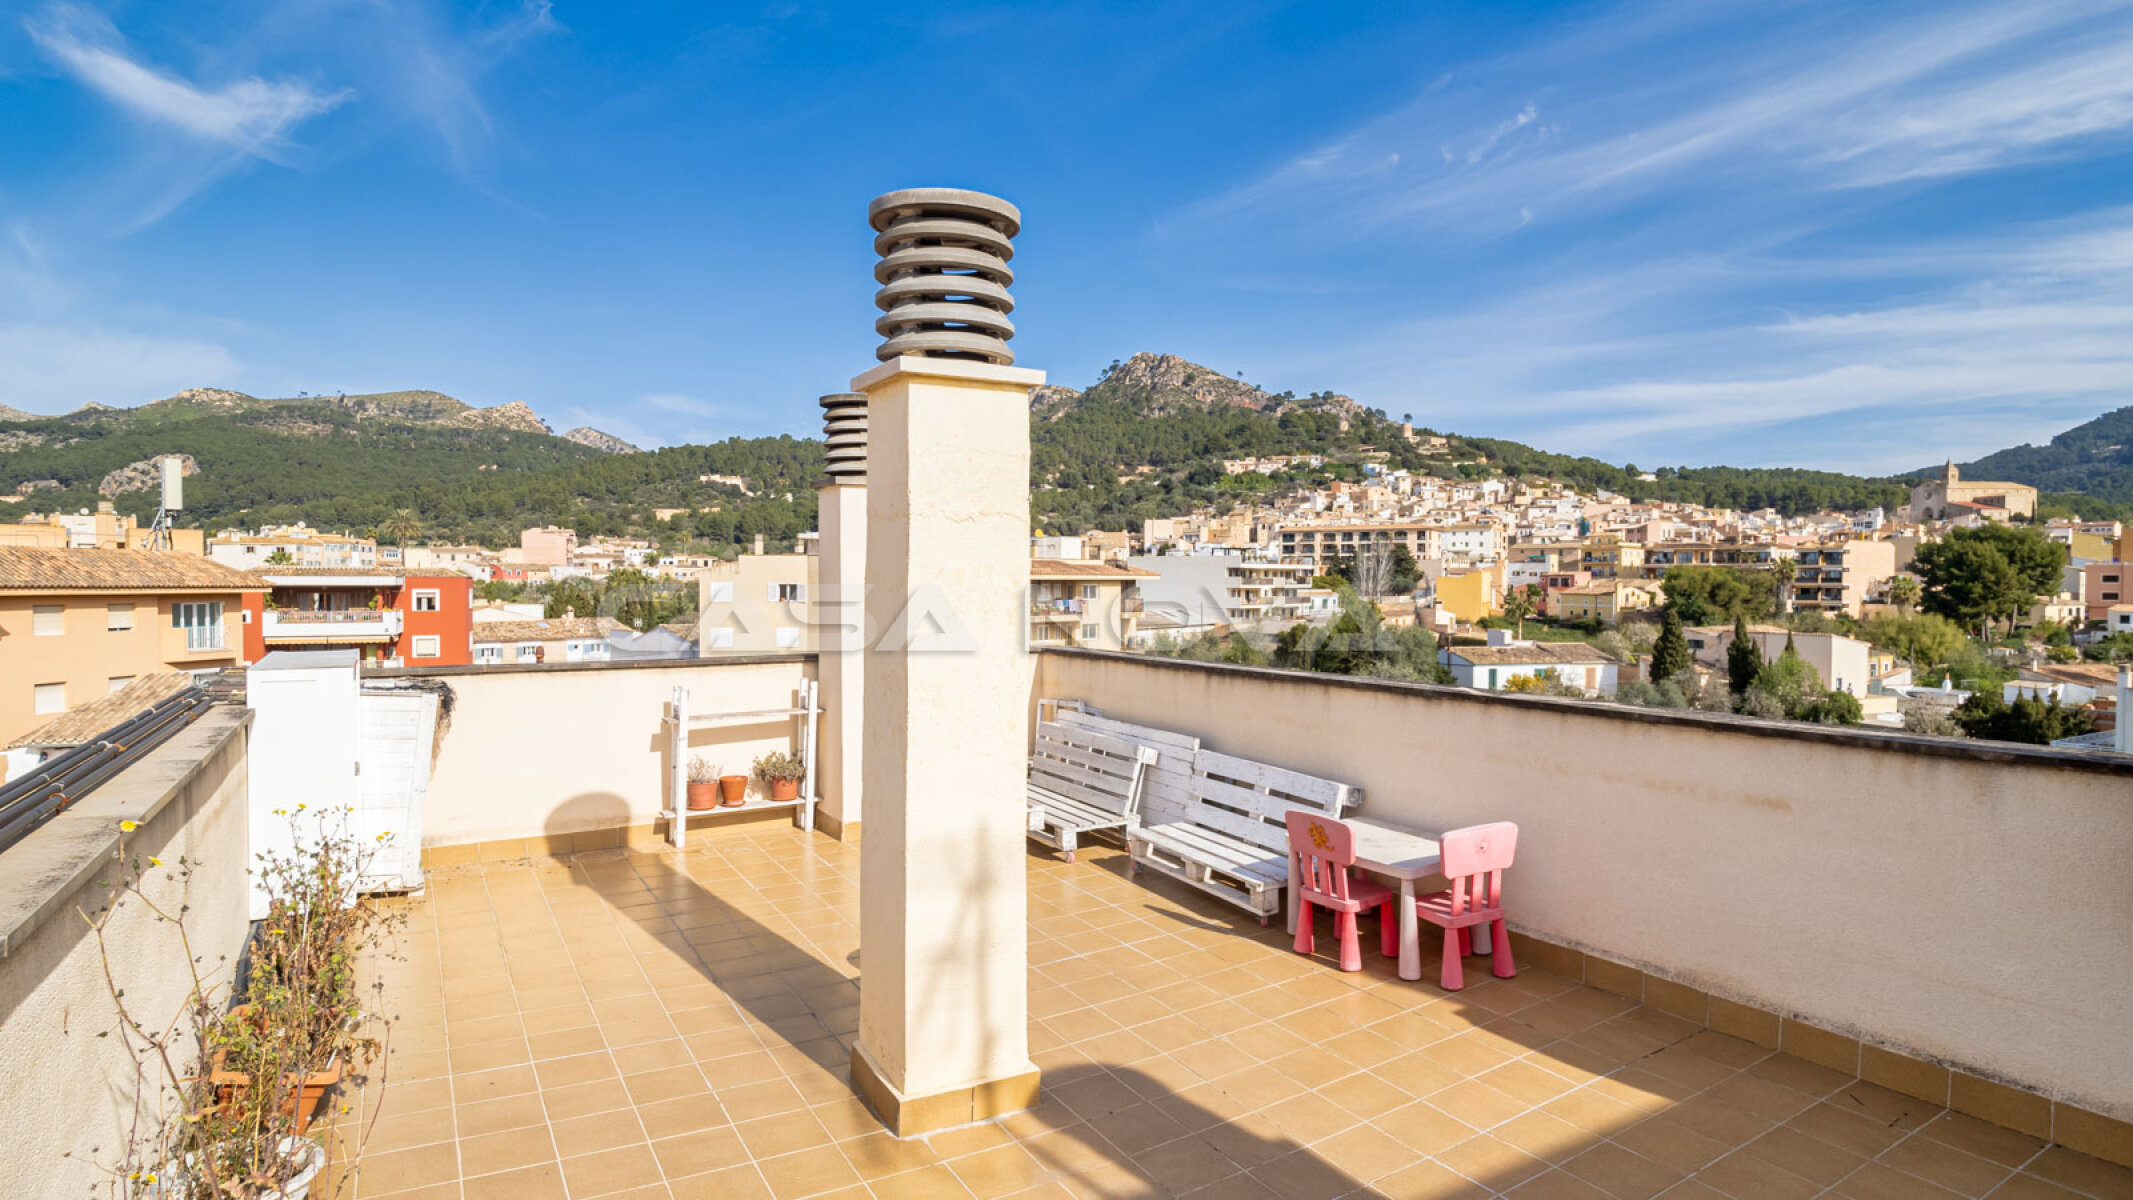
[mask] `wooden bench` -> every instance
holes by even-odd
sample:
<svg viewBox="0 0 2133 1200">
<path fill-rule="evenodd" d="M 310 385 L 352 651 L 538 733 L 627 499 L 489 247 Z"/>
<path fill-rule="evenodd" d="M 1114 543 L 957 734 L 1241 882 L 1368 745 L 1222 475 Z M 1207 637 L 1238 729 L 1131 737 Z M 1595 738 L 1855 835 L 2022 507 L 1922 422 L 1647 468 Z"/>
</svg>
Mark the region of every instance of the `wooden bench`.
<svg viewBox="0 0 2133 1200">
<path fill-rule="evenodd" d="M 1248 910 L 1264 925 L 1282 906 L 1282 891 L 1288 880 L 1288 848 L 1285 813 L 1299 808 L 1337 818 L 1362 802 L 1359 788 L 1271 765 L 1203 749 L 1196 753 L 1191 780 L 1192 801 L 1184 819 L 1130 828 L 1127 833 L 1133 873 L 1149 867 Z"/>
<path fill-rule="evenodd" d="M 1137 824 L 1144 780 L 1157 755 L 1152 749 L 1097 731 L 1056 722 L 1040 723 L 1029 765 L 1027 792 L 1029 838 L 1061 850 L 1067 862 L 1074 862 L 1079 836 L 1099 829 L 1129 830 Z"/>
<path fill-rule="evenodd" d="M 1145 773 L 1138 811 L 1138 824 L 1161 824 L 1184 819 L 1192 804 L 1191 778 L 1200 743 L 1198 736 L 1108 718 L 1093 707 L 1071 701 L 1056 701 L 1057 722 L 1115 738 L 1155 751 L 1157 757 Z"/>
</svg>

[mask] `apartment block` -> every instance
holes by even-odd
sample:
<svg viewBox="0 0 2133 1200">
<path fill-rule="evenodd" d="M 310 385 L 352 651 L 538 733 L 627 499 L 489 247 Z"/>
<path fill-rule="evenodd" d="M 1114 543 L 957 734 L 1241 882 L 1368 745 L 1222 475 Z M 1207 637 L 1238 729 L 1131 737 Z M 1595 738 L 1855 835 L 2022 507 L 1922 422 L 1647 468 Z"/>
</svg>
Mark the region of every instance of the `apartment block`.
<svg viewBox="0 0 2133 1200">
<path fill-rule="evenodd" d="M 813 553 L 767 554 L 757 552 L 704 568 L 696 576 L 699 599 L 698 652 L 708 657 L 712 651 L 772 652 L 777 651 L 815 652 L 817 645 L 817 599 L 820 557 Z M 825 610 L 822 619 L 856 619 L 856 596 L 854 606 L 842 606 L 836 615 Z"/>
<path fill-rule="evenodd" d="M 167 670 L 202 672 L 240 666 L 244 660 L 246 602 L 267 589 L 263 581 L 201 557 L 181 553 L 123 549 L 67 549 L 0 547 L 0 740 L 5 740 L 122 688 L 140 676 Z"/>
<path fill-rule="evenodd" d="M 312 568 L 375 568 L 379 565 L 378 548 L 374 539 L 315 530 L 300 522 L 286 526 L 266 526 L 254 533 L 226 532 L 215 535 L 205 544 L 208 558 L 241 571 L 270 564 Z"/>
<path fill-rule="evenodd" d="M 456 572 L 430 574 L 359 568 L 266 568 L 253 572 L 271 590 L 247 598 L 246 662 L 255 662 L 274 649 L 353 649 L 366 666 L 442 666 L 471 664 L 472 580 Z"/>
<path fill-rule="evenodd" d="M 578 547 L 576 531 L 553 526 L 524 529 L 520 536 L 520 561 L 528 565 L 563 566 L 571 563 Z"/>
<path fill-rule="evenodd" d="M 1309 604 L 1304 594 L 1314 574 L 1309 563 L 1251 553 L 1209 553 L 1131 556 L 1126 565 L 1151 575 L 1142 579 L 1138 590 L 1148 605 L 1161 604 L 1189 626 L 1227 625 L 1246 628 L 1287 623 L 1302 618 Z"/>
<path fill-rule="evenodd" d="M 1276 528 L 1274 538 L 1280 558 L 1322 567 L 1339 558 L 1350 557 L 1374 544 L 1389 548 L 1393 545 L 1405 546 L 1417 559 L 1444 557 L 1444 531 L 1438 526 L 1420 523 L 1389 522 L 1365 524 L 1348 523 L 1283 525 Z"/>
<path fill-rule="evenodd" d="M 1800 547 L 1795 554 L 1796 573 L 1790 588 L 1790 603 L 1795 610 L 1860 616 L 1867 598 L 1896 573 L 1897 546 L 1887 541 L 1855 540 Z"/>
<path fill-rule="evenodd" d="M 0 524 L 0 546 L 88 549 L 149 549 L 151 529 L 117 510 L 111 501 L 100 501 L 94 510 L 74 513 L 29 513 L 13 524 Z M 199 529 L 174 529 L 167 531 L 170 541 L 166 549 L 197 555 L 205 554 L 205 534 Z"/>
<path fill-rule="evenodd" d="M 2087 620 L 2092 622 L 2106 620 L 2112 607 L 2133 600 L 2133 587 L 2128 584 L 2128 572 L 2133 570 L 2133 564 L 2120 560 L 2113 560 L 2090 563 L 2078 569 L 2082 575 L 2080 597 L 2085 606 Z"/>
<path fill-rule="evenodd" d="M 1034 646 L 1056 645 L 1115 650 L 1134 644 L 1144 605 L 1140 584 L 1160 577 L 1154 571 L 1090 561 L 1040 558 L 1031 561 L 1029 642 Z"/>
</svg>

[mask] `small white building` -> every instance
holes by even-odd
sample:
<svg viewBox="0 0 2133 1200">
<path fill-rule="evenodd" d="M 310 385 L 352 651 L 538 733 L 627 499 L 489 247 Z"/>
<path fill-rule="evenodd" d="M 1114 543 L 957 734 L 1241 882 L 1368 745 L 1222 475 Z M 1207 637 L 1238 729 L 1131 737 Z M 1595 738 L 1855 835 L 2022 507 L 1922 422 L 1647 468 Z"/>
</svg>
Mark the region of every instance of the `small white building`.
<svg viewBox="0 0 2133 1200">
<path fill-rule="evenodd" d="M 1500 630 L 1491 630 L 1489 645 L 1448 647 L 1439 651 L 1439 662 L 1450 670 L 1459 686 L 1500 691 L 1515 678 L 1553 675 L 1558 681 L 1592 695 L 1612 696 L 1617 689 L 1619 664 L 1610 656 L 1583 642 L 1515 642 Z"/>
</svg>

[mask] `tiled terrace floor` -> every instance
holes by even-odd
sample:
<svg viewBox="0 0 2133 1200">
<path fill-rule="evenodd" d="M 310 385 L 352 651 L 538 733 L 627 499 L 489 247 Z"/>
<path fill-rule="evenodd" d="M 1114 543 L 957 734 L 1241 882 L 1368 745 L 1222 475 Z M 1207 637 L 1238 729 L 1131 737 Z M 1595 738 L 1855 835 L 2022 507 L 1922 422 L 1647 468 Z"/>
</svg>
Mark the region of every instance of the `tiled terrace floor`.
<svg viewBox="0 0 2133 1200">
<path fill-rule="evenodd" d="M 391 1007 L 401 1018 L 356 1194 L 405 1200 L 835 1197 L 1335 1197 L 1612 1197 L 1859 1198 L 2133 1196 L 2133 1173 L 1775 1054 L 1529 967 L 1507 982 L 1474 968 L 1463 994 L 1398 980 L 1373 953 L 1359 976 L 1289 954 L 1281 936 L 1193 892 L 1127 881 L 1119 854 L 1093 849 L 1077 864 L 1030 858 L 1032 1051 L 1046 1076 L 1039 1110 L 910 1142 L 889 1139 L 847 1088 L 847 1050 L 857 1024 L 857 848 L 788 828 L 759 826 L 702 837 L 686 854 L 613 852 L 443 871 L 409 912 L 404 962 L 385 968 Z"/>
</svg>

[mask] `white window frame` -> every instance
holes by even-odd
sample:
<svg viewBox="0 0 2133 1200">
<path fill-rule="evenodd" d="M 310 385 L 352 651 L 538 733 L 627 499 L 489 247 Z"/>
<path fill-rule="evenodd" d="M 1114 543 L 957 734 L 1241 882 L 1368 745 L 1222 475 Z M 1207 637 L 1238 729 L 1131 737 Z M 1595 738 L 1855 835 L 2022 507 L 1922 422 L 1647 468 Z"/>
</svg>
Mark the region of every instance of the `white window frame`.
<svg viewBox="0 0 2133 1200">
<path fill-rule="evenodd" d="M 1096 600 L 1099 596 L 1099 585 L 1091 583 L 1080 584 L 1079 598 L 1086 600 Z"/>
<path fill-rule="evenodd" d="M 441 657 L 441 635 L 419 635 L 411 638 L 411 656 L 415 658 L 434 658 Z"/>
<path fill-rule="evenodd" d="M 778 649 L 790 649 L 797 648 L 800 644 L 800 628 L 791 626 L 777 626 L 775 632 L 775 644 Z"/>
<path fill-rule="evenodd" d="M 222 602 L 218 601 L 179 602 L 172 605 L 173 627 L 184 631 L 186 638 L 186 649 L 191 652 L 224 650 L 226 646 Z"/>
<path fill-rule="evenodd" d="M 536 643 L 519 643 L 516 647 L 516 661 L 523 663 L 532 662 L 538 662 L 540 658 L 540 645 Z"/>
<path fill-rule="evenodd" d="M 441 612 L 441 589 L 415 589 L 412 594 L 411 604 L 413 612 Z"/>
<path fill-rule="evenodd" d="M 40 716 L 60 714 L 66 712 L 66 686 L 64 682 L 33 684 L 33 713 Z"/>
<path fill-rule="evenodd" d="M 702 647 L 712 649 L 731 649 L 734 645 L 734 629 L 728 626 L 710 628 L 701 632 L 708 635 L 708 640 L 702 641 Z"/>
<path fill-rule="evenodd" d="M 106 604 L 107 616 L 106 632 L 132 632 L 135 627 L 135 614 L 133 604 Z"/>
<path fill-rule="evenodd" d="M 804 603 L 806 599 L 806 585 L 802 583 L 771 583 L 769 587 L 769 598 L 772 602 L 783 603 Z"/>
<path fill-rule="evenodd" d="M 65 607 L 60 605 L 34 605 L 32 609 L 32 636 L 41 637 L 63 636 L 65 630 Z"/>
<path fill-rule="evenodd" d="M 114 694 L 120 691 L 138 678 L 132 675 L 125 676 L 115 676 L 107 678 L 107 694 Z"/>
<path fill-rule="evenodd" d="M 503 646 L 496 644 L 483 644 L 474 647 L 474 657 L 477 665 L 500 665 L 503 661 Z"/>
<path fill-rule="evenodd" d="M 1079 637 L 1084 642 L 1092 642 L 1098 640 L 1101 635 L 1100 625 L 1084 623 L 1080 627 Z"/>
<path fill-rule="evenodd" d="M 724 603 L 729 604 L 733 602 L 733 581 L 711 581 L 706 588 L 705 603 Z"/>
</svg>

